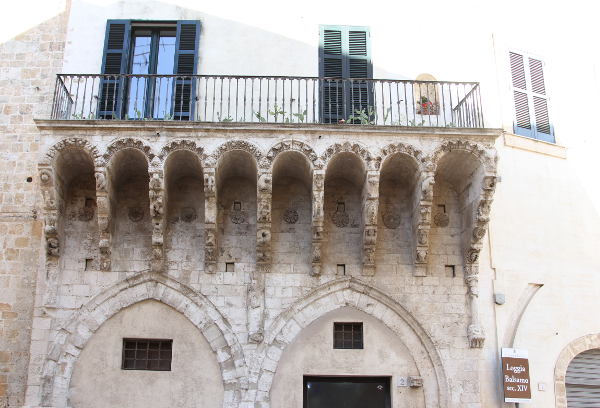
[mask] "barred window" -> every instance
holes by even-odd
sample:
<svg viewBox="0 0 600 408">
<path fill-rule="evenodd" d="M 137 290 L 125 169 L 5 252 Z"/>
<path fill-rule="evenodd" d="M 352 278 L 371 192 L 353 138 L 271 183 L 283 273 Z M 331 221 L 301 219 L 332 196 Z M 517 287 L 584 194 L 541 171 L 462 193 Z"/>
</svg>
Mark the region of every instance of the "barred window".
<svg viewBox="0 0 600 408">
<path fill-rule="evenodd" d="M 363 349 L 363 322 L 352 323 L 348 323 L 334 322 L 334 349 Z"/>
<path fill-rule="evenodd" d="M 171 371 L 172 351 L 172 340 L 158 339 L 137 339 L 125 338 L 123 341 L 123 346 L 122 369 L 127 370 L 143 370 L 166 371 Z"/>
</svg>

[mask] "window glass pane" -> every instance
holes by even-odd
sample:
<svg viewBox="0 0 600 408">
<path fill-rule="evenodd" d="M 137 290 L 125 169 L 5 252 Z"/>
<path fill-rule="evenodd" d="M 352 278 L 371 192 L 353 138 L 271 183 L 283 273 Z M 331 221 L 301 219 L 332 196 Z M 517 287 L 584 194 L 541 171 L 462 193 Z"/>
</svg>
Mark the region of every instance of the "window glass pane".
<svg viewBox="0 0 600 408">
<path fill-rule="evenodd" d="M 154 105 L 153 118 L 162 119 L 171 115 L 172 100 L 173 78 L 157 78 L 155 82 Z M 165 37 L 161 31 L 161 37 L 159 38 L 156 73 L 160 75 L 173 75 L 174 69 L 175 44 L 176 40 L 174 33 L 165 32 Z"/>
<path fill-rule="evenodd" d="M 141 75 L 150 73 L 151 37 L 148 33 L 140 35 L 137 31 L 134 38 L 134 47 L 131 68 L 131 74 L 136 74 Z M 132 77 L 129 82 L 129 100 L 127 114 L 129 118 L 140 119 L 144 117 L 145 113 L 146 104 L 145 104 L 147 88 L 147 79 L 142 77 Z"/>
</svg>

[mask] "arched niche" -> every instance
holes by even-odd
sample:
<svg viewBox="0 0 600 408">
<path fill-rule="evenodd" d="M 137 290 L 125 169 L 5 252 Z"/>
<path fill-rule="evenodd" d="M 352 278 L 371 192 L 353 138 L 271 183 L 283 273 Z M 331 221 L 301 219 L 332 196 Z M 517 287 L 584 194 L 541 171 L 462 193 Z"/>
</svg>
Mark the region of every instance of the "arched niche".
<svg viewBox="0 0 600 408">
<path fill-rule="evenodd" d="M 94 164 L 88 153 L 80 149 L 69 149 L 58 152 L 54 164 L 57 182 L 57 189 L 62 217 L 59 234 L 64 237 L 64 245 L 62 249 L 61 270 L 69 270 L 68 276 L 76 276 L 86 270 L 98 270 L 98 225 L 96 219 L 97 208 L 96 199 L 96 186 L 94 174 Z"/>
<path fill-rule="evenodd" d="M 173 406 L 182 407 L 222 407 L 224 391 L 221 372 L 214 352 L 202 333 L 182 314 L 163 303 L 153 300 L 146 300 L 125 308 L 105 322 L 92 336 L 86 344 L 75 363 L 69 389 L 71 407 L 118 407 L 145 408 Z M 122 370 L 123 338 L 152 339 L 172 339 L 172 356 L 171 371 Z"/>
<path fill-rule="evenodd" d="M 415 102 L 417 114 L 424 115 L 438 115 L 440 112 L 440 107 L 441 103 L 439 85 L 436 78 L 432 75 L 427 73 L 417 75 L 416 82 L 413 87 L 413 95 Z"/>
<path fill-rule="evenodd" d="M 366 173 L 364 164 L 356 154 L 349 152 L 341 152 L 332 157 L 327 166 L 324 187 L 324 226 L 325 240 L 323 246 L 323 264 L 325 273 L 342 273 L 342 270 L 348 275 L 360 274 L 362 262 L 362 242 L 363 226 L 362 213 L 363 191 Z M 345 265 L 340 271 L 338 265 Z"/>
<path fill-rule="evenodd" d="M 204 212 L 205 208 L 204 197 L 203 171 L 198 155 L 188 150 L 177 150 L 170 154 L 165 161 L 166 227 L 165 243 L 167 266 L 170 274 L 189 283 L 190 279 L 197 280 L 198 273 L 204 268 Z"/>
<path fill-rule="evenodd" d="M 328 376 L 372 376 L 391 377 L 390 392 L 394 406 L 425 407 L 425 397 L 423 388 L 402 388 L 394 385 L 398 377 L 421 376 L 425 374 L 420 372 L 414 358 L 424 358 L 418 355 L 413 356 L 412 352 L 393 331 L 376 318 L 364 312 L 351 307 L 342 307 L 323 315 L 304 328 L 286 348 L 281 356 L 274 376 L 270 394 L 271 407 L 303 407 L 303 377 L 307 375 Z M 364 349 L 333 349 L 333 326 L 335 322 L 358 322 L 363 323 Z"/>
<path fill-rule="evenodd" d="M 116 272 L 136 272 L 147 270 L 151 256 L 152 224 L 149 209 L 149 185 L 148 162 L 146 157 L 139 149 L 125 148 L 114 153 L 109 164 L 109 173 L 111 189 L 110 196 L 112 227 L 112 270 Z"/>
<path fill-rule="evenodd" d="M 233 150 L 224 153 L 219 160 L 216 171 L 218 211 L 217 217 L 218 231 L 218 242 L 221 249 L 219 256 L 219 263 L 233 262 L 237 263 L 249 263 L 254 264 L 256 260 L 257 169 L 257 165 L 253 157 L 247 151 Z"/>
<path fill-rule="evenodd" d="M 414 158 L 401 153 L 397 153 L 387 157 L 383 163 L 380 172 L 379 197 L 378 236 L 376 254 L 379 273 L 394 272 L 396 268 L 402 268 L 411 269 L 413 261 L 412 253 L 413 247 L 413 211 L 415 211 L 415 187 L 419 178 L 419 167 Z"/>
<path fill-rule="evenodd" d="M 312 198 L 311 194 L 312 178 L 311 165 L 303 154 L 295 151 L 285 151 L 276 157 L 273 167 L 272 210 L 272 236 L 271 240 L 274 271 L 309 274 L 311 266 L 310 253 L 311 255 Z"/>
<path fill-rule="evenodd" d="M 428 260 L 428 269 L 434 276 L 461 277 L 464 264 L 464 254 L 471 241 L 473 222 L 473 215 L 476 211 L 477 202 L 480 195 L 485 170 L 478 158 L 469 152 L 461 150 L 453 150 L 443 155 L 439 160 L 436 167 L 432 211 L 432 220 L 429 238 L 430 244 Z M 440 262 L 441 258 L 445 262 Z"/>
</svg>

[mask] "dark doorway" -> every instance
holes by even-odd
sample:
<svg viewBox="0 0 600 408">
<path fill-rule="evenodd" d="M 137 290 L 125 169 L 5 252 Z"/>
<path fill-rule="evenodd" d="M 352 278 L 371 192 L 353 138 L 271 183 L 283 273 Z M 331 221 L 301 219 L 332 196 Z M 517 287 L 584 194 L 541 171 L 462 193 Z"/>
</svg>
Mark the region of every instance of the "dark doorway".
<svg viewBox="0 0 600 408">
<path fill-rule="evenodd" d="M 304 376 L 303 404 L 303 408 L 391 408 L 390 387 L 390 377 L 310 377 Z"/>
</svg>

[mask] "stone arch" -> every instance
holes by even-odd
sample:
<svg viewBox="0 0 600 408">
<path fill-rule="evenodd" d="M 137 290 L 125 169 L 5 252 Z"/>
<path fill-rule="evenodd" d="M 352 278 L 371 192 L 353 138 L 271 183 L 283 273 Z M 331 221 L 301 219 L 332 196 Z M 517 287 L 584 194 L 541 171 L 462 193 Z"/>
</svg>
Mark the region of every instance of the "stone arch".
<svg viewBox="0 0 600 408">
<path fill-rule="evenodd" d="M 242 377 L 246 374 L 245 360 L 242 348 L 226 319 L 207 298 L 190 288 L 165 275 L 150 272 L 136 275 L 117 284 L 94 297 L 75 314 L 58 332 L 57 338 L 50 348 L 43 369 L 41 389 L 42 406 L 67 407 L 67 396 L 74 365 L 87 342 L 103 323 L 123 309 L 134 304 L 147 300 L 155 300 L 170 306 L 188 318 L 205 337 L 216 356 L 220 368 L 225 392 L 223 406 L 229 408 L 237 407 L 241 399 L 242 391 L 246 387 Z"/>
<path fill-rule="evenodd" d="M 430 171 L 435 171 L 441 159 L 447 154 L 454 151 L 462 151 L 472 154 L 481 163 L 485 170 L 486 174 L 491 176 L 496 174 L 497 157 L 494 153 L 493 157 L 486 150 L 491 151 L 494 149 L 490 146 L 484 146 L 464 140 L 447 140 L 440 145 L 427 159 L 428 165 Z"/>
<path fill-rule="evenodd" d="M 227 152 L 236 151 L 234 150 L 243 151 L 248 153 L 255 159 L 256 168 L 263 168 L 267 167 L 261 151 L 257 146 L 244 140 L 231 140 L 220 145 L 213 153 L 210 158 L 205 158 L 204 167 L 214 167 Z"/>
<path fill-rule="evenodd" d="M 427 158 L 423 155 L 422 151 L 411 145 L 402 143 L 393 143 L 388 145 L 381 149 L 381 165 L 382 167 L 384 162 L 390 158 L 398 154 L 408 158 L 408 159 L 413 161 L 419 170 L 422 171 Z"/>
<path fill-rule="evenodd" d="M 314 169 L 323 169 L 323 163 L 310 145 L 298 140 L 285 140 L 278 143 L 271 148 L 265 157 L 268 163 L 269 168 L 272 170 L 276 158 L 280 153 L 288 151 L 296 151 L 302 153 L 312 165 Z"/>
<path fill-rule="evenodd" d="M 250 379 L 257 382 L 256 402 L 268 401 L 272 382 L 283 350 L 294 341 L 301 330 L 320 317 L 333 310 L 347 306 L 353 307 L 378 319 L 400 337 L 408 347 L 412 347 L 415 355 L 421 357 L 421 363 L 416 363 L 424 379 L 424 387 L 437 388 L 426 400 L 426 407 L 446 407 L 449 401 L 447 381 L 441 358 L 430 336 L 414 317 L 404 307 L 381 291 L 353 277 L 346 277 L 329 282 L 315 289 L 278 316 L 273 322 L 268 330 L 262 345 L 264 358 L 260 364 L 259 371 Z M 431 375 L 423 374 L 427 370 Z"/>
<path fill-rule="evenodd" d="M 165 145 L 163 147 L 158 155 L 159 159 L 164 163 L 166 159 L 171 153 L 181 150 L 186 150 L 191 152 L 198 156 L 201 163 L 203 162 L 203 158 L 204 150 L 201 146 L 197 146 L 196 142 L 192 140 L 184 139 L 176 139 L 171 141 Z"/>
<path fill-rule="evenodd" d="M 567 408 L 566 383 L 566 375 L 569 364 L 576 356 L 585 351 L 596 348 L 600 348 L 600 333 L 598 334 L 588 334 L 577 339 L 568 344 L 560 353 L 556 363 L 554 375 L 555 406 L 557 408 Z"/>
<path fill-rule="evenodd" d="M 143 141 L 139 139 L 135 138 L 122 138 L 114 141 L 109 144 L 102 158 L 103 165 L 109 165 L 113 156 L 114 156 L 116 152 L 127 149 L 135 149 L 140 151 L 146 158 L 149 166 L 156 155 L 153 152 L 151 147 Z"/>
<path fill-rule="evenodd" d="M 89 156 L 93 164 L 99 158 L 99 154 L 98 149 L 94 146 L 87 140 L 80 138 L 74 137 L 70 138 L 63 139 L 51 146 L 46 154 L 46 158 L 53 164 L 56 159 L 60 153 L 71 150 L 78 150 L 82 151 Z M 42 160 L 43 163 L 46 160 Z"/>
<path fill-rule="evenodd" d="M 381 163 L 381 157 L 372 155 L 367 148 L 357 143 L 344 142 L 346 143 L 336 143 L 328 146 L 322 154 L 321 159 L 325 168 L 326 168 L 330 160 L 337 154 L 343 152 L 350 152 L 356 154 L 364 164 L 366 170 L 378 170 Z"/>
</svg>

